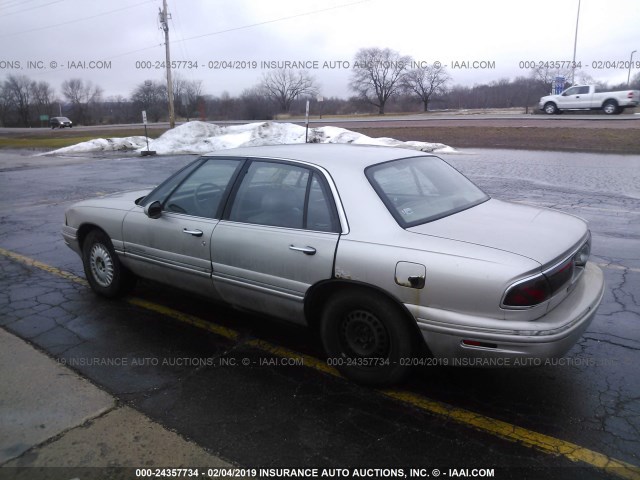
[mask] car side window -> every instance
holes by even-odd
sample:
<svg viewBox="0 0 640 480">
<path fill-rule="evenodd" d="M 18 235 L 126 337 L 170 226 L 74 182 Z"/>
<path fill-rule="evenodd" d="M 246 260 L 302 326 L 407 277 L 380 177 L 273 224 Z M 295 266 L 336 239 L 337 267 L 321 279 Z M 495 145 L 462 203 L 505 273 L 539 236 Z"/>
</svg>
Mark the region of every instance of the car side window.
<svg viewBox="0 0 640 480">
<path fill-rule="evenodd" d="M 321 182 L 318 174 L 314 172 L 309 191 L 306 219 L 306 228 L 310 230 L 324 232 L 337 232 L 338 221 L 330 198 L 330 193 L 323 182 Z"/>
<path fill-rule="evenodd" d="M 200 159 L 186 166 L 177 172 L 172 176 L 159 185 L 147 195 L 141 203 L 143 207 L 155 201 L 159 201 L 163 203 L 169 194 L 195 169 L 202 163 Z"/>
<path fill-rule="evenodd" d="M 264 162 L 252 162 L 238 190 L 229 215 L 229 220 L 241 222 L 292 228 L 303 228 L 305 198 L 309 174 L 307 169 L 287 164 Z"/>
<path fill-rule="evenodd" d="M 220 203 L 229 184 L 242 160 L 220 159 L 209 159 L 194 171 L 176 188 L 164 204 L 164 209 L 167 211 L 208 218 L 217 218 Z"/>
<path fill-rule="evenodd" d="M 282 163 L 254 161 L 250 166 L 236 193 L 229 215 L 229 220 L 246 223 L 328 232 L 338 231 L 335 210 L 325 186 L 321 181 L 317 173 L 307 168 Z"/>
</svg>

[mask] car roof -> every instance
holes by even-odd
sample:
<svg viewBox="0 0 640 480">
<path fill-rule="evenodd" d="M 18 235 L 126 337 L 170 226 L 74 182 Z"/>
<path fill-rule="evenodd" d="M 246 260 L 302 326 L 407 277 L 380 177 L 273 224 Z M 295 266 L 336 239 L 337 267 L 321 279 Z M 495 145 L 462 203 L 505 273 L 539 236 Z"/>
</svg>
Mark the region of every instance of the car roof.
<svg viewBox="0 0 640 480">
<path fill-rule="evenodd" d="M 394 147 L 370 145 L 336 144 L 321 144 L 309 143 L 307 144 L 296 144 L 244 147 L 213 152 L 203 155 L 207 157 L 239 157 L 290 160 L 301 161 L 325 168 L 330 171 L 334 171 L 338 168 L 343 167 L 348 170 L 355 169 L 362 170 L 368 166 L 396 159 L 419 156 L 431 157 L 435 155 L 411 149 Z"/>
</svg>

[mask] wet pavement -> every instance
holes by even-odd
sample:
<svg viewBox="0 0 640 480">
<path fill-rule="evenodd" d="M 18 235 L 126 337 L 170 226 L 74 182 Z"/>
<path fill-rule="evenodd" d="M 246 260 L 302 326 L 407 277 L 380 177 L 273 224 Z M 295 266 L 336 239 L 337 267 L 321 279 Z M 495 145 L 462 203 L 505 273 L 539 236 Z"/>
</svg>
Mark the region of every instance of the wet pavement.
<svg viewBox="0 0 640 480">
<path fill-rule="evenodd" d="M 59 233 L 65 208 L 75 201 L 124 190 L 152 187 L 195 156 L 145 157 L 126 155 L 27 158 L 19 152 L 0 152 L 0 326 L 54 358 L 131 408 L 232 464 L 248 468 L 341 468 L 368 467 L 440 470 L 452 477 L 450 469 L 495 468 L 495 478 L 640 478 L 638 470 L 604 470 L 607 460 L 640 465 L 640 384 L 637 367 L 640 356 L 640 156 L 489 150 L 474 150 L 444 157 L 494 197 L 556 208 L 588 219 L 593 233 L 593 260 L 602 265 L 608 287 L 596 318 L 581 340 L 559 364 L 519 370 L 420 368 L 397 390 L 380 392 L 355 385 L 324 370 L 318 343 L 307 330 L 237 311 L 143 281 L 130 297 L 114 302 L 95 297 L 78 277 L 84 277 L 80 258 L 65 246 Z M 598 454 L 592 462 L 578 461 L 583 455 Z"/>
</svg>

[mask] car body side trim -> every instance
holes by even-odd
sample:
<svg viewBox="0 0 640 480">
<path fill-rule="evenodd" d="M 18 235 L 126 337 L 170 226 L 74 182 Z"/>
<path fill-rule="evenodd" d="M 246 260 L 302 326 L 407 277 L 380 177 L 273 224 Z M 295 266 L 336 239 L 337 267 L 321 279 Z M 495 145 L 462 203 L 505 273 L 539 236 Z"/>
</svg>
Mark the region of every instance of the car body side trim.
<svg viewBox="0 0 640 480">
<path fill-rule="evenodd" d="M 221 282 L 269 294 L 302 303 L 304 300 L 304 296 L 288 290 L 283 290 L 257 283 L 249 281 L 228 275 L 217 273 L 214 272 L 212 276 L 214 282 Z"/>
<path fill-rule="evenodd" d="M 198 269 L 188 265 L 170 262 L 156 258 L 138 254 L 127 251 L 126 253 L 117 251 L 117 253 L 125 259 L 131 259 L 141 261 L 184 272 L 204 277 L 211 278 L 211 272 L 209 271 Z"/>
</svg>

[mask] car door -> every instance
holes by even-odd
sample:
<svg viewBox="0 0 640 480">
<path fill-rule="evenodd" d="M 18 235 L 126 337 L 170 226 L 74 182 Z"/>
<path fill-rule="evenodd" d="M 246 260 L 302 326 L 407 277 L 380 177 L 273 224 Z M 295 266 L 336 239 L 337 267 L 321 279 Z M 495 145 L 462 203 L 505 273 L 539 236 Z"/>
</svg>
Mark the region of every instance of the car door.
<svg viewBox="0 0 640 480">
<path fill-rule="evenodd" d="M 581 108 L 580 91 L 580 87 L 572 87 L 564 91 L 558 99 L 559 106 L 566 109 Z"/>
<path fill-rule="evenodd" d="M 304 166 L 283 162 L 255 160 L 245 166 L 222 221 L 215 228 L 212 240 L 213 279 L 220 296 L 231 304 L 304 324 L 303 305 L 304 295 L 310 286 L 319 281 L 332 277 L 334 260 L 340 229 L 333 198 L 322 173 Z"/>
<path fill-rule="evenodd" d="M 588 109 L 588 108 L 592 107 L 592 96 L 594 95 L 589 93 L 590 87 L 588 86 L 579 86 L 576 96 L 576 104 L 578 108 Z"/>
<path fill-rule="evenodd" d="M 228 196 L 233 179 L 239 170 L 244 159 L 212 159 L 205 161 L 179 181 L 177 185 L 165 188 L 164 196 L 156 200 L 162 204 L 162 213 L 156 218 L 152 218 L 146 214 L 144 208 L 135 209 L 127 214 L 123 222 L 123 235 L 126 261 L 132 264 L 134 271 L 144 277 L 153 279 L 211 297 L 218 297 L 211 280 L 212 272 L 210 246 L 211 237 L 221 215 L 225 200 Z"/>
</svg>

